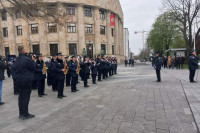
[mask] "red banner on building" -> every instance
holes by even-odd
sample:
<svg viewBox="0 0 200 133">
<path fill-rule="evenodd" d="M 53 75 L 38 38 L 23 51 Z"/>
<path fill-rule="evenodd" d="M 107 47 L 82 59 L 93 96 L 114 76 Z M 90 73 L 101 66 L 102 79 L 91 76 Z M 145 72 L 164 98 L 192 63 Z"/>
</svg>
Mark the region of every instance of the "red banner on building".
<svg viewBox="0 0 200 133">
<path fill-rule="evenodd" d="M 115 26 L 115 19 L 113 14 L 111 14 L 110 17 L 110 26 Z"/>
</svg>

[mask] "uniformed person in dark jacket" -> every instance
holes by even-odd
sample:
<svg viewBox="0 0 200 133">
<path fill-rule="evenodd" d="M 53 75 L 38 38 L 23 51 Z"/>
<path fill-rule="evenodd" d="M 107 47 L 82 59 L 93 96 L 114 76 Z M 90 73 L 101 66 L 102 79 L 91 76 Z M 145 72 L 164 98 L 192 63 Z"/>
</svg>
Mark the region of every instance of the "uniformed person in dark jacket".
<svg viewBox="0 0 200 133">
<path fill-rule="evenodd" d="M 7 75 L 9 79 L 11 75 L 11 64 L 8 60 L 7 63 Z"/>
<path fill-rule="evenodd" d="M 3 101 L 2 103 L 2 91 L 4 76 L 4 71 L 6 68 L 6 64 L 1 55 L 0 56 L 0 106 L 5 104 L 4 103 Z"/>
<path fill-rule="evenodd" d="M 195 75 L 196 71 L 198 68 L 198 60 L 196 56 L 196 51 L 191 51 L 188 61 L 189 69 L 190 73 L 189 78 L 191 83 L 196 83 L 194 80 Z"/>
<path fill-rule="evenodd" d="M 106 57 L 106 77 L 108 78 L 109 71 L 110 67 L 109 57 Z"/>
<path fill-rule="evenodd" d="M 156 53 L 155 58 L 155 66 L 157 78 L 157 81 L 155 82 L 161 82 L 161 74 L 160 73 L 162 64 L 162 60 L 160 56 L 159 57 L 159 53 Z"/>
<path fill-rule="evenodd" d="M 78 69 L 78 63 L 76 57 L 77 56 L 72 56 L 72 59 L 69 63 L 69 67 L 68 65 L 71 76 L 72 80 L 71 81 L 71 92 L 75 92 L 78 91 L 76 85 L 77 85 L 77 81 L 78 73 L 79 73 L 77 67 Z"/>
<path fill-rule="evenodd" d="M 66 86 L 69 87 L 70 86 L 71 78 L 70 72 L 68 70 L 68 73 L 66 75 Z M 69 61 L 69 56 L 65 57 L 65 58 L 67 65 L 67 70 L 69 65 L 70 59 Z"/>
<path fill-rule="evenodd" d="M 114 60 L 115 60 L 115 66 L 114 73 L 117 74 L 117 72 L 118 62 L 116 56 Z"/>
<path fill-rule="evenodd" d="M 64 90 L 64 83 L 65 77 L 64 73 L 65 71 L 64 67 L 64 63 L 62 59 L 62 53 L 58 53 L 57 55 L 57 59 L 54 63 L 54 70 L 56 74 L 57 89 L 58 91 L 58 98 L 61 99 L 64 97 L 67 97 L 63 94 Z"/>
<path fill-rule="evenodd" d="M 15 57 L 11 64 L 11 72 L 13 80 L 13 81 L 14 95 L 18 95 L 19 94 L 19 90 L 16 85 L 16 76 L 14 68 L 15 67 L 15 63 L 17 58 Z"/>
<path fill-rule="evenodd" d="M 56 62 L 57 58 L 57 56 L 55 55 L 53 55 L 51 61 L 49 68 L 50 74 L 51 72 L 51 76 L 52 82 L 51 81 L 52 85 L 52 89 L 55 93 L 57 90 L 57 86 L 56 77 L 56 73 L 54 69 L 54 65 L 55 67 L 54 63 Z"/>
<path fill-rule="evenodd" d="M 32 90 L 35 90 L 38 89 L 37 81 L 35 80 L 35 78 L 34 78 L 34 80 L 32 81 Z M 36 58 L 37 58 L 36 55 L 33 56 L 34 60 L 33 62 L 36 67 Z M 36 74 L 34 73 L 34 74 Z M 34 76 L 34 77 L 36 77 Z"/>
<path fill-rule="evenodd" d="M 84 87 L 89 87 L 88 82 L 88 80 L 90 72 L 90 65 L 91 65 L 89 61 L 89 57 L 87 55 L 86 57 L 85 55 L 84 60 L 80 65 L 81 65 L 81 68 L 84 74 Z"/>
<path fill-rule="evenodd" d="M 98 72 L 98 81 L 101 81 L 102 75 L 102 73 L 103 63 L 100 55 L 98 55 L 96 61 L 97 68 Z"/>
<path fill-rule="evenodd" d="M 107 65 L 106 60 L 104 55 L 102 58 L 102 69 L 103 79 L 106 79 L 107 67 Z"/>
<path fill-rule="evenodd" d="M 45 62 L 47 69 L 48 67 L 47 72 L 47 85 L 49 86 L 53 85 L 52 84 L 51 72 L 49 68 L 51 64 L 51 59 L 52 58 L 48 57 Z"/>
<path fill-rule="evenodd" d="M 31 92 L 32 86 L 32 82 L 34 78 L 35 66 L 33 62 L 35 60 L 33 56 L 29 57 L 25 56 L 26 52 L 23 45 L 18 47 L 19 56 L 16 61 L 15 63 L 14 70 L 15 68 L 16 83 L 17 87 L 19 90 L 19 98 L 18 102 L 19 108 L 19 118 L 23 120 L 28 119 L 35 117 L 34 115 L 29 114 L 28 107 L 30 99 Z"/>
<path fill-rule="evenodd" d="M 35 80 L 37 81 L 38 89 L 38 96 L 41 97 L 48 94 L 43 93 L 45 92 L 45 86 L 46 72 L 44 74 L 43 69 L 45 67 L 46 67 L 45 63 L 44 63 L 42 54 L 40 54 L 37 56 L 38 58 L 36 62 L 36 67 L 34 77 L 35 75 Z"/>
<path fill-rule="evenodd" d="M 97 71 L 98 67 L 95 60 L 92 60 L 91 68 L 92 74 L 92 80 L 93 84 L 96 84 Z"/>
</svg>

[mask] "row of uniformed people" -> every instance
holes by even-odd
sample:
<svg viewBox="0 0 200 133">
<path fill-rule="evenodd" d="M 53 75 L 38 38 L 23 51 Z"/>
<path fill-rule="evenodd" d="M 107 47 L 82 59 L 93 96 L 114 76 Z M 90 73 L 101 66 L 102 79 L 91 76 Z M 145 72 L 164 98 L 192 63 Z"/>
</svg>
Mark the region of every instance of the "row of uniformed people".
<svg viewBox="0 0 200 133">
<path fill-rule="evenodd" d="M 84 87 L 89 87 L 88 83 L 88 79 L 91 72 L 92 78 L 93 85 L 94 84 L 96 84 L 96 79 L 98 74 L 98 81 L 101 81 L 102 77 L 105 79 L 112 75 L 117 74 L 117 59 L 113 57 L 114 58 L 102 56 L 102 59 L 100 55 L 98 55 L 96 60 L 92 59 L 90 60 L 88 56 L 77 58 L 76 56 L 72 56 L 71 59 L 67 56 L 63 62 L 63 57 L 62 53 L 58 53 L 58 54 L 51 57 L 53 58 L 44 62 L 42 54 L 37 55 L 37 59 L 35 62 L 35 68 L 34 79 L 32 88 L 34 89 L 38 89 L 38 96 L 41 97 L 47 95 L 46 93 L 45 95 L 45 79 L 47 78 L 47 85 L 52 86 L 52 90 L 54 91 L 58 91 L 58 98 L 60 98 L 67 97 L 63 94 L 64 90 L 64 83 L 66 79 L 66 86 L 71 86 L 71 92 L 75 92 L 79 90 L 77 88 L 76 86 L 78 82 L 78 76 L 80 75 L 81 78 L 84 82 Z M 18 89 L 14 89 L 16 93 L 16 91 Z M 47 77 L 46 76 L 46 71 L 47 73 Z M 15 86 L 14 84 L 14 88 L 16 88 Z"/>
</svg>

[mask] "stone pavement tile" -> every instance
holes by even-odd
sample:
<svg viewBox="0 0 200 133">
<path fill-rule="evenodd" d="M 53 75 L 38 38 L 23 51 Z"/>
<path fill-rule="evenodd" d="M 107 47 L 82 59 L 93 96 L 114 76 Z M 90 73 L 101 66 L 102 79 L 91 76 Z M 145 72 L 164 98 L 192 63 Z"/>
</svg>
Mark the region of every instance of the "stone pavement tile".
<svg viewBox="0 0 200 133">
<path fill-rule="evenodd" d="M 169 130 L 158 129 L 157 128 L 156 133 L 170 133 Z"/>
<path fill-rule="evenodd" d="M 156 124 L 156 128 L 159 129 L 168 130 L 169 128 L 169 126 L 167 125 L 160 124 Z"/>
<path fill-rule="evenodd" d="M 100 123 L 98 123 L 95 129 L 106 130 L 108 128 L 108 124 Z"/>
<path fill-rule="evenodd" d="M 152 125 L 144 125 L 144 130 L 151 131 L 156 131 L 156 127 Z"/>
</svg>

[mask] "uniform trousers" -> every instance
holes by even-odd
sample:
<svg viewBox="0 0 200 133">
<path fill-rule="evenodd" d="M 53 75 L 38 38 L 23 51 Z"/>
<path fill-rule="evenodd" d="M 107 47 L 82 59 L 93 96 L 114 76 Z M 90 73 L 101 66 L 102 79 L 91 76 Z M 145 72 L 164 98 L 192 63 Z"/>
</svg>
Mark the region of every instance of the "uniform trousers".
<svg viewBox="0 0 200 133">
<path fill-rule="evenodd" d="M 73 92 L 77 90 L 76 86 L 77 82 L 77 77 L 72 77 L 71 84 L 71 91 Z"/>
<path fill-rule="evenodd" d="M 160 82 L 161 81 L 161 77 L 160 70 L 156 70 L 157 80 L 158 81 Z"/>
<path fill-rule="evenodd" d="M 45 79 L 41 80 L 39 80 L 37 81 L 38 89 L 38 95 L 43 95 L 44 94 L 45 86 Z"/>
<path fill-rule="evenodd" d="M 58 97 L 62 97 L 63 96 L 64 88 L 64 79 L 62 80 L 58 80 L 56 81 L 57 83 Z"/>
<path fill-rule="evenodd" d="M 21 83 L 16 83 L 17 87 L 18 89 L 19 87 L 19 95 L 18 102 L 19 110 L 19 114 L 22 115 L 27 116 L 29 114 L 28 109 L 28 107 L 30 99 L 31 92 L 32 86 L 32 82 L 25 82 Z"/>
<path fill-rule="evenodd" d="M 196 70 L 190 70 L 190 75 L 189 76 L 190 82 L 194 82 L 194 78 L 195 76 Z"/>
<path fill-rule="evenodd" d="M 85 88 L 88 84 L 89 73 L 84 73 L 84 86 Z"/>
</svg>

